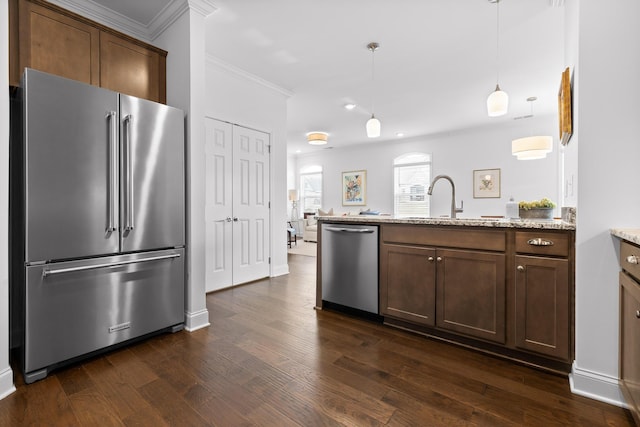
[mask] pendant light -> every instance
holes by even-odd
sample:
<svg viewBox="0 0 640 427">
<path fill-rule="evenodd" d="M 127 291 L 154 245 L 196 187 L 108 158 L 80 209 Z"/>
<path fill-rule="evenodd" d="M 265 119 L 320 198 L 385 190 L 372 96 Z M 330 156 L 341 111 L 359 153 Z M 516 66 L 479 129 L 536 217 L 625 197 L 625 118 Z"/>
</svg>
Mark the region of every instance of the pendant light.
<svg viewBox="0 0 640 427">
<path fill-rule="evenodd" d="M 375 88 L 375 51 L 379 48 L 379 44 L 375 42 L 372 42 L 367 45 L 367 47 L 372 53 L 372 109 L 371 107 L 372 114 L 371 118 L 367 121 L 366 126 L 367 136 L 370 138 L 375 138 L 380 136 L 381 132 L 381 124 L 379 120 L 375 118 L 374 111 L 374 97 L 373 93 Z"/>
<path fill-rule="evenodd" d="M 491 93 L 487 99 L 487 109 L 489 117 L 497 117 L 506 114 L 508 109 L 508 97 L 507 93 L 501 90 L 498 82 L 499 80 L 499 4 L 500 0 L 489 0 L 490 3 L 496 3 L 496 11 L 497 15 L 496 24 L 496 86 L 495 91 Z"/>
<path fill-rule="evenodd" d="M 553 138 L 550 136 L 531 136 L 528 137 L 516 139 L 512 141 L 512 154 L 517 157 L 518 160 L 532 160 L 545 158 L 548 153 L 552 152 L 553 146 Z M 535 97 L 530 97 L 526 99 L 530 104 L 531 112 L 528 118 L 533 118 L 533 102 L 538 99 Z"/>
</svg>

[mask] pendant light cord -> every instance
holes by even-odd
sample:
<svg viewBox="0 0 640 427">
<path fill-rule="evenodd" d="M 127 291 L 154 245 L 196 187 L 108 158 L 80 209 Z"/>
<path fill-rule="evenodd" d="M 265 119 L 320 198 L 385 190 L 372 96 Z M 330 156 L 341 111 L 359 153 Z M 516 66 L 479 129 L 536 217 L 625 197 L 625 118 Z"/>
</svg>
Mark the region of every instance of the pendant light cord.
<svg viewBox="0 0 640 427">
<path fill-rule="evenodd" d="M 372 106 L 371 110 L 372 114 L 372 118 L 374 115 L 374 109 L 375 101 L 374 103 L 375 96 L 374 91 L 375 93 L 375 54 L 376 46 L 372 46 L 370 49 L 372 53 L 372 85 L 371 98 Z"/>
<path fill-rule="evenodd" d="M 499 82 L 499 67 L 500 69 L 499 62 L 499 39 L 500 35 L 499 30 L 499 6 L 500 0 L 497 0 L 496 3 L 496 58 L 496 86 L 498 86 Z"/>
</svg>

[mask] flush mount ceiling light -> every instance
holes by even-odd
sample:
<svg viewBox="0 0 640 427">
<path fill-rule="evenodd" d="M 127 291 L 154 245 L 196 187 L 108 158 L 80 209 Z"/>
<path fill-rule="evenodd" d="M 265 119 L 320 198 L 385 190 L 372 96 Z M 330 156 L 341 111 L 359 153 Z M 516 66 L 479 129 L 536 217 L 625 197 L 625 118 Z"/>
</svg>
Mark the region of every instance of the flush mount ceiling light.
<svg viewBox="0 0 640 427">
<path fill-rule="evenodd" d="M 499 80 L 499 4 L 500 0 L 489 0 L 490 3 L 495 3 L 497 16 L 496 23 L 496 86 L 495 91 L 491 93 L 487 99 L 487 109 L 489 117 L 497 117 L 506 114 L 508 109 L 508 97 L 507 93 L 501 90 L 498 82 Z"/>
<path fill-rule="evenodd" d="M 379 44 L 375 42 L 372 42 L 367 45 L 367 47 L 372 53 L 372 109 L 371 107 L 372 114 L 371 118 L 367 121 L 366 126 L 367 136 L 370 138 L 375 138 L 380 136 L 381 132 L 381 124 L 379 120 L 375 118 L 374 111 L 374 100 L 375 78 L 375 51 L 379 48 Z"/>
<path fill-rule="evenodd" d="M 311 133 L 307 133 L 307 140 L 309 144 L 314 145 L 323 145 L 327 144 L 328 138 L 328 134 L 325 132 L 309 132 Z"/>
<path fill-rule="evenodd" d="M 512 141 L 512 154 L 517 157 L 518 160 L 532 160 L 545 158 L 548 153 L 552 152 L 553 146 L 553 140 L 551 136 L 531 136 L 528 137 L 516 139 Z M 530 97 L 526 99 L 530 104 L 531 111 L 530 115 L 524 117 L 533 118 L 533 102 L 538 98 L 534 97 Z"/>
</svg>

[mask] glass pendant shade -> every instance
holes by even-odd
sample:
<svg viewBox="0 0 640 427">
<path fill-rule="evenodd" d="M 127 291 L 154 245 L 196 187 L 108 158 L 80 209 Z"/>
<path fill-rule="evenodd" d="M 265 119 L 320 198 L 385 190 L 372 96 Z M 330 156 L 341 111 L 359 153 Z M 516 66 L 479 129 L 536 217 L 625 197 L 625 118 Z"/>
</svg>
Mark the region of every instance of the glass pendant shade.
<svg viewBox="0 0 640 427">
<path fill-rule="evenodd" d="M 507 113 L 508 109 L 508 94 L 500 89 L 499 85 L 496 85 L 495 91 L 491 93 L 487 99 L 487 109 L 489 117 L 496 117 L 501 116 Z"/>
<path fill-rule="evenodd" d="M 532 160 L 545 158 L 548 153 L 552 152 L 553 146 L 553 140 L 551 136 L 532 136 L 530 137 L 520 138 L 512 141 L 512 154 L 516 156 L 518 160 Z"/>
<path fill-rule="evenodd" d="M 374 115 L 372 115 L 372 117 L 367 121 L 366 126 L 367 136 L 370 138 L 375 138 L 380 136 L 381 134 L 381 124 L 379 120 L 374 117 Z"/>
</svg>

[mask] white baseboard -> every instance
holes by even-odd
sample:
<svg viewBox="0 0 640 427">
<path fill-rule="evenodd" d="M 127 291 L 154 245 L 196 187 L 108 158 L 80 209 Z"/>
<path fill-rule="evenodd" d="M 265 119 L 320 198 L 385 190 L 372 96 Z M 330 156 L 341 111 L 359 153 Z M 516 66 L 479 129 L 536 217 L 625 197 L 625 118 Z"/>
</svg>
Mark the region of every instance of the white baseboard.
<svg viewBox="0 0 640 427">
<path fill-rule="evenodd" d="M 621 407 L 627 407 L 619 387 L 618 378 L 579 368 L 574 360 L 569 378 L 571 391 L 575 394 Z"/>
<path fill-rule="evenodd" d="M 191 312 L 185 312 L 185 330 L 192 332 L 196 330 L 210 326 L 208 312 L 207 308 L 199 311 L 190 313 Z"/>
<path fill-rule="evenodd" d="M 0 400 L 11 394 L 16 391 L 13 381 L 13 372 L 11 368 L 5 368 L 0 374 Z"/>
<path fill-rule="evenodd" d="M 273 265 L 271 273 L 271 277 L 275 277 L 285 275 L 290 273 L 288 264 L 282 264 L 280 265 Z"/>
</svg>

